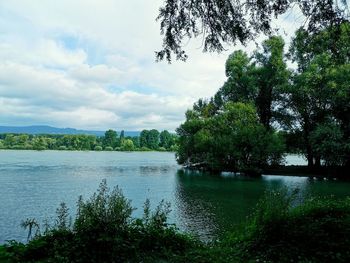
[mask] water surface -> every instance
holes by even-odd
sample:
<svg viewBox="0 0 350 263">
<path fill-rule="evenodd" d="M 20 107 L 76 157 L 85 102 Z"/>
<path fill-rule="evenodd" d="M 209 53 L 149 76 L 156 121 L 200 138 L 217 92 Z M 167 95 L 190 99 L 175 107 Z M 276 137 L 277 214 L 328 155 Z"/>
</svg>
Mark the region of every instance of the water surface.
<svg viewBox="0 0 350 263">
<path fill-rule="evenodd" d="M 0 243 L 13 239 L 20 241 L 25 241 L 27 232 L 20 228 L 21 221 L 27 218 L 36 218 L 40 223 L 47 219 L 52 222 L 54 218 L 56 209 L 61 202 L 66 202 L 73 215 L 78 195 L 89 197 L 97 188 L 102 179 L 106 179 L 109 187 L 120 186 L 126 197 L 132 200 L 132 205 L 137 208 L 133 216 L 140 216 L 142 212 L 142 206 L 147 197 L 155 207 L 162 199 L 171 202 L 172 210 L 169 220 L 174 223 L 183 231 L 189 231 L 205 240 L 211 239 L 216 237 L 245 219 L 263 193 L 267 190 L 285 187 L 292 189 L 299 188 L 301 197 L 310 194 L 344 197 L 350 194 L 350 183 L 337 181 L 321 180 L 314 180 L 303 177 L 288 177 L 264 175 L 260 178 L 249 178 L 234 176 L 228 173 L 221 176 L 214 176 L 207 174 L 183 171 L 176 163 L 173 153 L 155 152 L 82 152 L 60 151 L 18 151 L 2 150 L 0 156 Z M 301 164 L 306 161 L 297 156 L 289 156 L 286 161 L 291 164 Z"/>
</svg>

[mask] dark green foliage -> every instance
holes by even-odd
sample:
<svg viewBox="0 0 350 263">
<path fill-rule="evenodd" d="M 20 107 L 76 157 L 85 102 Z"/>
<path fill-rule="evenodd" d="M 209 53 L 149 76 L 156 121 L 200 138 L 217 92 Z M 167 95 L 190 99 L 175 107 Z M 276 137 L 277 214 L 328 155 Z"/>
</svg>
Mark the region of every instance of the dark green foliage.
<svg viewBox="0 0 350 263">
<path fill-rule="evenodd" d="M 148 148 L 153 149 L 157 149 L 159 145 L 159 132 L 157 130 L 153 129 L 149 131 L 147 139 L 148 147 Z"/>
<path fill-rule="evenodd" d="M 242 254 L 243 260 L 254 259 L 255 261 L 270 262 L 349 262 L 350 258 L 350 253 L 349 249 L 350 241 L 350 199 L 340 200 L 333 199 L 332 197 L 322 198 L 310 198 L 305 200 L 303 204 L 295 207 L 296 203 L 296 199 L 289 195 L 284 191 L 280 192 L 270 192 L 259 202 L 253 215 L 246 225 L 242 229 L 241 235 L 236 236 L 232 235 L 230 243 L 238 246 Z"/>
<path fill-rule="evenodd" d="M 349 151 L 349 142 L 343 140 L 343 136 L 340 126 L 333 123 L 326 123 L 324 124 L 319 124 L 315 129 L 310 135 L 310 141 L 313 146 L 314 154 L 320 157 L 324 162 L 326 166 L 337 166 L 345 165 L 347 159 L 346 152 Z"/>
<path fill-rule="evenodd" d="M 166 130 L 165 130 L 161 132 L 159 136 L 159 146 L 164 148 L 166 149 L 170 149 L 175 143 L 174 136 L 171 134 Z"/>
<path fill-rule="evenodd" d="M 165 130 L 161 134 L 156 130 L 154 129 L 150 131 L 145 130 L 141 132 L 140 136 L 136 136 L 132 137 L 128 136 L 124 137 L 124 131 L 121 131 L 120 137 L 117 137 L 117 133 L 113 130 L 109 130 L 105 132 L 105 136 L 99 137 L 92 135 L 54 135 L 50 134 L 40 135 L 16 134 L 0 134 L 0 149 L 29 150 L 83 150 L 110 151 L 114 150 L 127 151 L 144 151 L 145 149 L 150 150 L 157 150 L 160 146 L 162 151 L 174 151 L 176 148 L 176 135 L 172 134 Z"/>
<path fill-rule="evenodd" d="M 110 191 L 104 179 L 95 195 L 85 201 L 80 197 L 78 201 L 76 217 L 73 226 L 69 223 L 68 208 L 62 203 L 57 210 L 57 223 L 43 234 L 38 234 L 26 245 L 15 242 L 11 242 L 0 248 L 0 257 L 7 258 L 9 262 L 138 262 L 142 261 L 151 262 L 165 260 L 176 255 L 180 255 L 195 246 L 197 242 L 185 235 L 178 232 L 174 226 L 167 224 L 167 217 L 170 211 L 169 203 L 162 202 L 152 211 L 148 200 L 144 207 L 144 216 L 138 220 L 131 217 L 133 209 L 130 201 L 123 196 L 121 190 L 117 187 Z"/>
<path fill-rule="evenodd" d="M 283 95 L 285 89 L 288 83 L 288 78 L 291 73 L 287 70 L 284 55 L 284 42 L 282 38 L 277 36 L 273 36 L 262 43 L 263 50 L 255 52 L 254 56 L 250 57 L 241 50 L 237 51 L 230 55 L 226 62 L 226 72 L 227 80 L 210 101 L 215 107 L 216 111 L 220 109 L 224 104 L 230 101 L 235 102 L 253 103 L 256 108 L 260 121 L 268 130 L 276 120 L 280 120 L 284 112 L 283 104 L 284 100 Z"/>
<path fill-rule="evenodd" d="M 68 225 L 67 208 L 63 205 L 57 210 L 58 218 L 55 226 L 41 235 L 36 236 L 28 244 L 24 244 L 12 241 L 0 247 L 0 262 L 157 262 L 196 262 L 207 263 L 216 262 L 220 263 L 233 262 L 308 262 L 316 263 L 341 262 L 350 262 L 350 198 L 338 200 L 331 197 L 323 198 L 311 198 L 301 201 L 297 191 L 290 193 L 286 190 L 267 192 L 257 205 L 252 215 L 240 226 L 219 240 L 208 243 L 203 243 L 178 232 L 174 226 L 166 224 L 167 215 L 170 211 L 169 203 L 161 202 L 153 211 L 150 207 L 150 202 L 146 199 L 143 218 L 135 219 L 131 217 L 132 209 L 129 201 L 122 194 L 120 189 L 109 190 L 104 180 L 100 186 L 98 192 L 86 201 L 79 198 L 77 216 L 73 226 Z"/>
<path fill-rule="evenodd" d="M 109 129 L 111 130 L 106 131 L 105 134 L 103 141 L 103 147 L 112 147 L 112 149 L 117 146 L 117 132 L 113 130 Z"/>
<path fill-rule="evenodd" d="M 315 0 L 281 0 L 241 1 L 223 0 L 219 1 L 213 0 L 166 0 L 159 11 L 158 19 L 160 22 L 161 33 L 163 36 L 163 43 L 162 50 L 156 53 L 157 60 L 161 60 L 165 59 L 170 62 L 173 53 L 179 60 L 186 60 L 187 56 L 183 48 L 184 44 L 189 38 L 201 36 L 203 39 L 203 47 L 204 51 L 215 51 L 220 52 L 224 50 L 226 44 L 235 44 L 239 42 L 243 44 L 255 39 L 260 33 L 270 35 L 274 30 L 272 22 L 274 18 L 291 11 L 293 8 L 297 7 L 305 17 L 304 25 L 306 32 L 311 33 L 318 32 L 330 26 L 338 25 L 345 21 L 349 21 L 350 17 L 348 2 L 347 0 L 338 1 L 334 0 L 323 1 Z M 335 33 L 334 38 L 339 37 Z"/>
<path fill-rule="evenodd" d="M 259 123 L 255 108 L 251 104 L 237 103 L 230 102 L 225 104 L 221 112 L 211 117 L 206 118 L 201 116 L 196 116 L 195 112 L 187 112 L 187 121 L 177 129 L 179 137 L 179 148 L 177 152 L 177 159 L 179 163 L 194 167 L 200 167 L 211 170 L 220 171 L 227 171 L 255 173 L 268 164 L 278 164 L 281 160 L 284 147 L 280 137 L 272 131 L 267 130 L 263 125 Z"/>
<path fill-rule="evenodd" d="M 268 165 L 279 165 L 283 151 L 283 140 L 287 145 L 284 151 L 304 154 L 307 159 L 309 168 L 316 171 L 323 167 L 338 169 L 350 168 L 350 28 L 350 22 L 343 21 L 339 24 L 329 26 L 320 31 L 310 33 L 303 29 L 298 30 L 292 42 L 288 56 L 284 54 L 284 40 L 278 36 L 273 36 L 262 43 L 262 48 L 255 51 L 252 57 L 241 51 L 236 51 L 230 55 L 226 63 L 227 80 L 214 96 L 208 100 L 200 99 L 194 104 L 192 110 L 186 111 L 186 122 L 177 130 L 179 137 L 179 145 L 177 152 L 179 164 L 222 170 L 240 171 L 248 169 L 256 170 Z M 228 104 L 233 103 L 252 104 L 255 108 L 260 124 L 264 126 L 265 132 L 256 126 L 234 125 L 234 116 L 226 113 Z M 297 63 L 298 69 L 293 71 L 287 69 L 286 62 L 287 57 Z"/>
<path fill-rule="evenodd" d="M 337 27 L 333 26 L 315 34 L 308 34 L 303 30 L 299 30 L 292 42 L 290 53 L 292 60 L 298 63 L 298 70 L 291 80 L 292 82 L 287 93 L 289 100 L 288 104 L 295 117 L 293 125 L 296 130 L 302 134 L 304 147 L 300 149 L 307 155 L 309 166 L 320 166 L 322 158 L 325 165 L 350 165 L 350 153 L 348 147 L 344 147 L 350 139 L 350 105 L 349 101 L 350 87 L 350 68 L 349 64 L 350 58 L 350 26 L 348 22 L 343 22 Z M 320 145 L 322 137 L 327 138 L 327 142 L 328 146 Z M 335 143 L 341 142 L 343 146 L 341 150 Z M 329 154 L 333 154 L 329 158 L 333 160 L 327 160 L 323 159 Z M 332 144 L 338 149 L 334 148 L 332 153 L 329 145 Z M 335 134 L 326 136 L 330 132 Z M 330 143 L 331 139 L 334 143 Z"/>
</svg>

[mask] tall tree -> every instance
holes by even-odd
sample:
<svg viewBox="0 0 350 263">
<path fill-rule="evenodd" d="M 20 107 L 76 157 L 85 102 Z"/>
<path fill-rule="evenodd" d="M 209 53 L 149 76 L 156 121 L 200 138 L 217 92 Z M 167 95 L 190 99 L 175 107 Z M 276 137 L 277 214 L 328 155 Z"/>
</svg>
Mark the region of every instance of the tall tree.
<svg viewBox="0 0 350 263">
<path fill-rule="evenodd" d="M 177 152 L 177 159 L 180 164 L 193 165 L 200 165 L 205 168 L 213 170 L 246 171 L 255 171 L 263 167 L 267 164 L 277 163 L 280 161 L 283 150 L 283 144 L 275 133 L 267 131 L 259 122 L 255 108 L 252 104 L 248 104 L 239 102 L 234 103 L 228 102 L 218 114 L 214 116 L 201 118 L 191 114 L 191 111 L 187 112 L 186 122 L 181 125 L 177 130 L 179 137 L 179 148 Z"/>
<path fill-rule="evenodd" d="M 158 149 L 159 145 L 159 131 L 155 129 L 153 129 L 149 131 L 147 140 L 148 144 L 148 148 L 153 149 Z"/>
<path fill-rule="evenodd" d="M 169 149 L 171 147 L 172 143 L 172 137 L 170 133 L 166 130 L 164 130 L 160 133 L 159 138 L 159 145 L 160 147 L 164 147 L 165 149 Z"/>
<path fill-rule="evenodd" d="M 226 62 L 225 70 L 227 79 L 223 86 L 219 90 L 213 99 L 214 104 L 221 107 L 224 103 L 229 101 L 236 102 L 240 101 L 241 102 L 254 103 L 257 97 L 258 91 L 258 87 L 255 85 L 253 75 L 256 69 L 254 63 L 252 63 L 252 59 L 246 53 L 241 50 L 239 50 L 232 53 L 228 58 Z"/>
<path fill-rule="evenodd" d="M 263 52 L 256 52 L 257 68 L 255 74 L 255 84 L 259 89 L 256 101 L 256 105 L 260 120 L 260 121 L 268 130 L 271 126 L 272 122 L 276 120 L 279 112 L 283 109 L 282 104 L 284 91 L 287 86 L 290 73 L 287 68 L 284 56 L 284 40 L 279 36 L 274 36 L 263 42 Z"/>
<path fill-rule="evenodd" d="M 103 141 L 103 146 L 106 147 L 112 147 L 112 148 L 116 147 L 117 141 L 117 132 L 111 129 L 110 129 L 106 131 L 105 134 Z"/>
<path fill-rule="evenodd" d="M 223 86 L 212 99 L 211 101 L 218 109 L 228 101 L 235 102 L 254 103 L 258 111 L 260 121 L 265 127 L 269 129 L 273 121 L 277 120 L 283 110 L 282 104 L 284 91 L 288 83 L 290 73 L 287 69 L 284 54 L 284 42 L 282 38 L 278 36 L 274 36 L 263 42 L 263 47 L 262 52 L 256 51 L 253 57 L 249 58 L 247 54 L 240 50 L 231 54 L 226 62 L 226 70 L 227 80 Z"/>
<path fill-rule="evenodd" d="M 321 148 L 329 152 L 325 147 L 320 147 L 319 140 L 314 138 L 330 138 L 324 135 L 328 132 L 333 131 L 336 136 L 342 135 L 343 145 L 346 145 L 350 137 L 350 76 L 350 68 L 349 64 L 350 60 L 350 23 L 343 22 L 339 27 L 330 27 L 316 34 L 309 34 L 304 30 L 297 31 L 292 43 L 290 50 L 290 56 L 293 61 L 297 62 L 298 68 L 293 79 L 293 83 L 290 87 L 289 106 L 296 116 L 295 123 L 295 128 L 302 130 L 305 149 L 304 150 L 307 157 L 309 166 L 315 165 L 319 166 L 321 161 L 326 154 L 321 152 Z M 344 151 L 345 159 L 347 159 L 347 165 L 350 165 L 349 151 Z M 338 34 L 337 38 L 332 37 L 336 31 Z M 336 132 L 339 127 L 339 123 L 341 132 Z M 335 163 L 334 160 L 327 163 Z M 328 145 L 332 145 L 331 140 Z"/>
<path fill-rule="evenodd" d="M 140 134 L 140 138 L 139 139 L 140 143 L 140 147 L 145 147 L 149 148 L 148 141 L 148 139 L 149 135 L 148 137 L 149 131 L 147 130 L 142 130 Z"/>
</svg>

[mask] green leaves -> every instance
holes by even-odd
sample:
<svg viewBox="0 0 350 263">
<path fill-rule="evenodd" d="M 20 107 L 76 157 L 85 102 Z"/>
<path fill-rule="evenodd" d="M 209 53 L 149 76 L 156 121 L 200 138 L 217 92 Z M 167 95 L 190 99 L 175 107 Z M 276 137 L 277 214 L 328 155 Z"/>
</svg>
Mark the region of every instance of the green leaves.
<svg viewBox="0 0 350 263">
<path fill-rule="evenodd" d="M 162 49 L 156 53 L 156 57 L 157 61 L 165 59 L 170 63 L 173 55 L 178 59 L 184 61 L 187 59 L 187 55 L 183 48 L 183 43 L 187 43 L 189 39 L 200 36 L 203 38 L 203 51 L 211 51 L 222 52 L 227 44 L 232 46 L 238 42 L 244 45 L 249 41 L 253 40 L 261 33 L 267 35 L 271 35 L 274 30 L 272 23 L 274 18 L 291 11 L 296 6 L 306 18 L 304 26 L 306 32 L 310 34 L 321 31 L 326 28 L 332 26 L 339 26 L 345 21 L 349 21 L 349 12 L 346 0 L 338 1 L 303 0 L 297 1 L 293 0 L 273 1 L 241 1 L 223 0 L 219 1 L 209 0 L 166 0 L 159 10 L 159 14 L 157 18 L 160 22 L 160 32 L 163 37 Z M 333 37 L 337 38 L 337 34 L 332 34 Z"/>
<path fill-rule="evenodd" d="M 279 137 L 276 137 L 273 132 L 267 130 L 259 123 L 256 111 L 253 105 L 240 102 L 229 102 L 224 105 L 222 110 L 215 115 L 207 118 L 197 119 L 190 118 L 177 130 L 179 137 L 179 151 L 177 152 L 178 162 L 182 164 L 191 165 L 200 165 L 211 170 L 228 170 L 236 172 L 238 171 L 253 170 L 261 168 L 269 162 L 273 161 L 279 163 L 283 150 L 282 143 Z"/>
</svg>

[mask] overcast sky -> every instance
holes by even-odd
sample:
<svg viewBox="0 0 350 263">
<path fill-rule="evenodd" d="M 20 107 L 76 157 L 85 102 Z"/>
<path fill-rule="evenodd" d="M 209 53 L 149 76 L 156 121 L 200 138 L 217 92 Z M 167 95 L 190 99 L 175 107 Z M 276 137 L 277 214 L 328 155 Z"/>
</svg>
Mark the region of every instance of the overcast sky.
<svg viewBox="0 0 350 263">
<path fill-rule="evenodd" d="M 165 129 L 173 131 L 184 119 L 184 113 L 199 98 L 212 96 L 225 81 L 224 66 L 227 56 L 239 47 L 229 47 L 227 51 L 219 55 L 202 53 L 201 40 L 190 41 L 185 47 L 190 57 L 187 62 L 174 62 L 170 65 L 165 62 L 156 63 L 154 54 L 161 46 L 161 37 L 159 31 L 159 25 L 155 20 L 162 0 L 30 0 L 10 1 L 0 0 L 0 125 L 46 125 L 84 129 L 106 130 L 110 128 L 118 130 Z M 296 27 L 295 19 L 290 16 L 279 21 L 275 25 L 284 25 L 285 33 L 293 32 Z M 248 52 L 253 49 L 254 43 L 246 47 Z"/>
</svg>

